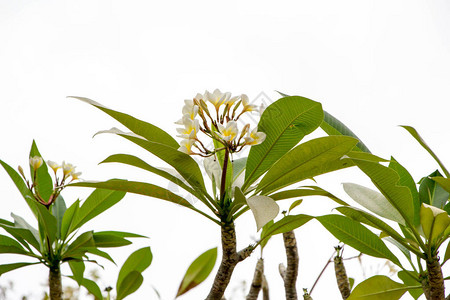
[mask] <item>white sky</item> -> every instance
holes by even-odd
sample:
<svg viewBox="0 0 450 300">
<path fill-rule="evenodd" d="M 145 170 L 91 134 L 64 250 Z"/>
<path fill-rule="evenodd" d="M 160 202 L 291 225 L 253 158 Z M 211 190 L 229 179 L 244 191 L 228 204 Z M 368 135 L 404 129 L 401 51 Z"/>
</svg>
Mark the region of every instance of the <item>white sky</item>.
<svg viewBox="0 0 450 300">
<path fill-rule="evenodd" d="M 353 129 L 374 153 L 387 158 L 392 154 L 411 171 L 415 179 L 432 172 L 437 166 L 399 125 L 404 124 L 415 126 L 444 162 L 450 163 L 448 131 L 450 64 L 450 1 L 277 1 L 152 1 L 52 1 L 0 0 L 0 124 L 2 131 L 0 158 L 13 166 L 26 165 L 32 138 L 36 139 L 44 159 L 73 162 L 86 179 L 131 178 L 168 185 L 148 174 L 117 165 L 96 165 L 113 152 L 138 154 L 157 165 L 156 159 L 118 137 L 108 136 L 91 137 L 95 132 L 118 125 L 111 118 L 81 102 L 64 98 L 69 95 L 89 97 L 107 106 L 143 119 L 175 134 L 175 121 L 179 119 L 184 99 L 192 98 L 196 93 L 217 88 L 237 94 L 246 93 L 254 100 L 262 91 L 272 100 L 278 99 L 275 90 L 306 97 L 322 102 L 324 108 Z M 205 250 L 219 245 L 219 228 L 205 219 L 179 207 L 149 198 L 127 195 L 125 199 L 101 217 L 85 226 L 83 230 L 126 230 L 150 236 L 150 240 L 137 242 L 123 251 L 114 251 L 114 256 L 120 265 L 128 253 L 142 246 L 151 245 L 155 261 L 144 274 L 144 286 L 128 299 L 156 299 L 149 286 L 154 285 L 165 299 L 173 299 L 181 279 L 190 262 Z M 337 243 L 335 239 L 312 221 L 297 232 L 301 262 L 298 288 L 310 287 Z M 30 218 L 26 205 L 4 171 L 0 171 L 1 218 L 10 219 L 10 212 Z M 265 255 L 268 278 L 274 300 L 282 297 L 282 283 L 277 271 L 277 264 L 286 260 L 279 236 L 269 243 Z M 30 291 L 35 297 L 47 275 L 43 266 L 14 271 L 0 278 L 0 284 L 13 279 L 17 290 Z M 345 198 L 340 183 L 347 181 L 368 184 L 367 180 L 357 170 L 318 177 L 318 184 Z M 236 268 L 228 294 L 238 289 L 242 280 L 251 281 L 258 252 Z M 331 267 L 313 293 L 315 299 L 339 299 Z M 237 222 L 239 247 L 245 247 L 256 234 L 252 216 L 248 214 Z M 327 214 L 334 205 L 325 199 L 306 200 L 296 212 Z M 202 299 L 211 286 L 212 276 L 205 283 L 179 299 Z M 106 271 L 101 273 L 105 284 L 113 284 L 119 270 L 105 261 Z M 71 204 L 77 197 L 85 197 L 90 190 L 73 188 L 65 192 L 65 200 Z M 351 262 L 348 267 L 350 276 L 361 280 L 363 276 L 357 262 Z M 365 273 L 371 275 L 382 261 L 366 259 L 371 262 Z M 0 263 L 14 262 L 21 258 L 1 255 Z M 347 255 L 354 253 L 348 248 Z"/>
</svg>

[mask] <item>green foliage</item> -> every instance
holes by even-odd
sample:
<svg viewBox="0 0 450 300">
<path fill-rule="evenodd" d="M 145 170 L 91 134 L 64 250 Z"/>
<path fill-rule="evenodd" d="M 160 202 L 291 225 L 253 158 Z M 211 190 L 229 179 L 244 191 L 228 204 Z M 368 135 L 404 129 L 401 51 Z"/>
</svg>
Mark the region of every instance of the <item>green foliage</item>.
<svg viewBox="0 0 450 300">
<path fill-rule="evenodd" d="M 213 248 L 208 250 L 195 259 L 189 267 L 185 274 L 183 279 L 180 284 L 176 297 L 178 297 L 184 294 L 204 281 L 210 274 L 213 269 L 216 262 L 217 256 L 217 248 Z"/>
<path fill-rule="evenodd" d="M 400 299 L 405 292 L 410 288 L 403 284 L 398 283 L 390 279 L 389 277 L 380 275 L 375 276 L 371 277 L 357 285 L 352 292 L 348 299 L 349 300 L 396 300 Z"/>
</svg>

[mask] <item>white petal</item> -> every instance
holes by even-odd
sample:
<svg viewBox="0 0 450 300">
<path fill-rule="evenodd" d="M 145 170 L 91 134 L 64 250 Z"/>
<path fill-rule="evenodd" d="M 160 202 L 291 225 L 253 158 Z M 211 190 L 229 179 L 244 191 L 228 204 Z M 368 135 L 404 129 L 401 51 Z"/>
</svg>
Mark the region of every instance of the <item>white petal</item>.
<svg viewBox="0 0 450 300">
<path fill-rule="evenodd" d="M 279 211 L 279 207 L 277 203 L 271 198 L 267 196 L 253 196 L 247 199 L 247 203 L 250 208 L 251 209 L 255 219 L 257 227 L 257 232 L 267 223 L 272 220 L 278 215 Z"/>
</svg>

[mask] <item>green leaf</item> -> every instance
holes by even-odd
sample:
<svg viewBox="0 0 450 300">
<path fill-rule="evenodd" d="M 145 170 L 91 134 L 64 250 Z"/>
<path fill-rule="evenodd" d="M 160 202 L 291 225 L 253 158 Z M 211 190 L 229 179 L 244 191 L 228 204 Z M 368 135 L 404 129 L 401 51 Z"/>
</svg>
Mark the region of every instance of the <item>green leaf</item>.
<svg viewBox="0 0 450 300">
<path fill-rule="evenodd" d="M 320 126 L 328 135 L 340 135 L 349 136 L 357 139 L 358 141 L 357 145 L 353 149 L 357 151 L 362 151 L 370 153 L 369 149 L 366 146 L 351 130 L 336 118 L 330 114 L 328 112 L 324 111 L 324 117 L 323 121 Z"/>
<path fill-rule="evenodd" d="M 13 216 L 14 222 L 14 227 L 26 229 L 31 232 L 34 238 L 30 238 L 30 240 L 27 240 L 30 244 L 34 246 L 37 242 L 37 250 L 40 249 L 40 239 L 38 230 L 33 227 L 29 224 L 21 217 L 12 213 L 11 214 L 12 218 Z M 35 240 L 36 242 L 33 241 Z"/>
<path fill-rule="evenodd" d="M 268 195 L 272 198 L 272 199 L 276 201 L 288 199 L 293 198 L 309 196 L 324 196 L 329 198 L 337 203 L 341 205 L 349 205 L 344 201 L 325 190 L 319 187 L 313 186 L 307 186 L 303 187 L 297 189 L 287 190 Z"/>
<path fill-rule="evenodd" d="M 392 156 L 389 164 L 389 168 L 390 168 L 397 172 L 400 178 L 397 185 L 402 186 L 406 186 L 410 190 L 412 197 L 413 201 L 414 213 L 414 220 L 413 224 L 417 227 L 420 223 L 420 219 L 419 215 L 420 209 L 420 204 L 419 193 L 417 190 L 416 184 L 410 173 L 399 163 Z"/>
<path fill-rule="evenodd" d="M 110 255 L 106 252 L 102 251 L 97 248 L 94 248 L 90 247 L 92 248 L 87 248 L 87 253 L 90 253 L 101 257 L 106 259 L 110 261 L 114 264 L 116 264 L 115 262 Z"/>
<path fill-rule="evenodd" d="M 5 264 L 0 264 L 0 276 L 3 274 L 16 269 L 27 266 L 36 264 L 40 264 L 42 262 L 27 263 L 29 262 L 23 262 L 19 263 Z"/>
<path fill-rule="evenodd" d="M 139 289 L 143 282 L 143 277 L 140 272 L 136 271 L 131 271 L 123 280 L 121 283 L 117 293 L 117 300 L 119 300 L 123 299 L 129 295 L 133 293 Z"/>
<path fill-rule="evenodd" d="M 102 233 L 94 233 L 93 235 L 95 243 L 95 246 L 101 248 L 118 247 L 125 246 L 131 244 L 131 242 L 121 237 L 115 235 Z"/>
<path fill-rule="evenodd" d="M 127 191 L 115 191 L 111 189 L 106 189 L 98 188 L 91 193 L 78 210 L 73 222 L 73 226 L 70 227 L 70 231 L 77 229 L 90 220 L 94 218 L 108 209 L 119 202 L 125 195 Z M 79 182 L 82 184 L 83 182 Z"/>
<path fill-rule="evenodd" d="M 353 138 L 344 136 L 327 136 L 308 141 L 296 147 L 283 156 L 271 167 L 258 185 L 256 191 L 262 191 L 262 194 L 267 194 L 305 179 L 310 178 L 342 168 L 342 163 L 334 164 L 337 162 L 357 144 L 357 140 Z"/>
<path fill-rule="evenodd" d="M 233 181 L 235 181 L 240 174 L 245 171 L 245 167 L 247 162 L 247 157 L 243 157 L 243 158 L 236 159 L 232 161 L 233 171 Z"/>
<path fill-rule="evenodd" d="M 85 265 L 83 261 L 73 260 L 69 260 L 69 262 L 68 262 L 73 275 L 73 279 L 77 282 L 79 286 L 82 285 L 84 277 Z"/>
<path fill-rule="evenodd" d="M 288 214 L 289 213 L 296 207 L 300 205 L 303 201 L 303 199 L 299 199 L 299 200 L 294 201 L 291 205 L 288 210 Z"/>
<path fill-rule="evenodd" d="M 414 206 L 412 196 L 410 190 L 406 187 L 397 185 L 400 178 L 396 171 L 375 162 L 353 159 L 355 163 L 372 181 L 378 189 L 392 205 L 402 216 L 405 219 L 406 223 L 413 224 L 414 220 Z"/>
<path fill-rule="evenodd" d="M 29 245 L 32 245 L 35 249 L 39 251 L 40 247 L 39 238 L 37 240 L 31 231 L 27 229 L 23 228 L 18 228 L 13 226 L 9 226 L 2 224 L 0 224 L 0 228 L 1 227 L 7 232 L 14 237 L 14 238 L 31 252 L 32 251 Z"/>
<path fill-rule="evenodd" d="M 420 214 L 420 218 L 423 231 L 426 238 L 432 246 L 436 246 L 437 241 L 443 236 L 446 230 L 450 224 L 450 217 L 447 212 L 438 208 L 423 203 L 421 207 Z"/>
<path fill-rule="evenodd" d="M 267 223 L 267 224 L 263 226 L 260 236 L 260 243 L 261 251 L 262 251 L 270 239 L 271 235 L 267 233 L 267 230 L 274 224 L 274 219 Z M 263 237 L 267 237 L 265 238 L 263 240 Z"/>
<path fill-rule="evenodd" d="M 37 156 L 42 157 L 43 161 L 42 165 L 36 170 L 36 174 L 35 189 L 40 197 L 46 202 L 48 202 L 53 192 L 53 181 L 50 175 L 45 161 L 40 153 L 34 140 L 33 141 L 29 156 L 31 158 Z M 31 178 L 35 177 L 34 176 L 34 172 L 32 168 L 30 168 Z"/>
<path fill-rule="evenodd" d="M 28 255 L 28 253 L 20 244 L 20 243 L 15 240 L 14 239 L 4 235 L 0 235 L 0 253 L 6 253 L 17 254 Z"/>
<path fill-rule="evenodd" d="M 127 259 L 121 268 L 118 277 L 116 285 L 117 293 L 121 293 L 121 285 L 124 280 L 131 272 L 135 271 L 141 273 L 150 266 L 152 259 L 152 254 L 149 246 L 138 250 L 132 253 Z"/>
<path fill-rule="evenodd" d="M 147 238 L 149 237 L 138 234 L 126 232 L 118 231 L 100 231 L 95 233 L 101 235 L 99 234 L 113 235 L 117 237 L 128 238 Z"/>
<path fill-rule="evenodd" d="M 62 257 L 63 259 L 67 259 L 71 257 L 77 256 L 81 256 L 86 252 L 87 252 L 89 247 L 95 247 L 95 243 L 93 237 L 93 233 L 94 232 L 90 231 L 84 233 L 79 236 L 71 243 L 63 254 Z"/>
<path fill-rule="evenodd" d="M 104 299 L 101 291 L 99 287 L 96 282 L 93 281 L 86 278 L 83 278 L 81 285 L 87 289 L 90 294 L 94 295 L 96 300 L 102 300 Z"/>
<path fill-rule="evenodd" d="M 55 241 L 57 232 L 57 221 L 55 217 L 49 212 L 45 206 L 39 203 L 35 202 L 35 206 L 37 207 L 38 213 L 39 218 L 38 218 L 40 226 L 41 225 L 45 232 L 45 236 L 48 237 L 50 244 L 51 244 Z"/>
<path fill-rule="evenodd" d="M 79 205 L 80 201 L 76 200 L 65 212 L 62 219 L 61 224 L 61 239 L 64 240 L 68 237 L 67 236 L 75 230 L 74 225 L 72 225 L 79 209 Z M 71 228 L 73 229 L 69 231 L 70 227 Z"/>
<path fill-rule="evenodd" d="M 436 155 L 426 143 L 416 130 L 413 127 L 409 126 L 400 126 L 402 127 L 408 131 L 419 143 L 435 160 L 439 165 L 443 171 L 446 176 L 446 177 L 450 177 L 450 174 L 438 157 Z"/>
<path fill-rule="evenodd" d="M 202 254 L 196 259 L 193 262 L 189 267 L 183 279 L 180 284 L 176 297 L 178 297 L 184 294 L 204 281 L 208 277 L 215 265 L 217 257 L 217 248 L 213 248 L 208 250 Z"/>
<path fill-rule="evenodd" d="M 146 163 L 146 162 L 135 156 L 126 154 L 115 154 L 110 156 L 100 163 L 109 163 L 113 162 L 126 164 L 143 169 L 158 175 L 172 182 L 194 195 L 199 197 L 198 193 L 181 180 L 175 176 L 159 168 L 156 168 Z"/>
<path fill-rule="evenodd" d="M 138 145 L 167 163 L 177 170 L 180 175 L 195 189 L 196 188 L 200 189 L 204 193 L 206 193 L 202 173 L 196 161 L 189 155 L 169 146 L 155 142 L 148 141 L 139 137 L 128 134 L 117 129 L 111 129 L 100 133 L 114 133 Z"/>
<path fill-rule="evenodd" d="M 432 179 L 438 183 L 443 189 L 450 193 L 450 178 L 445 178 L 443 177 L 439 176 L 438 177 L 434 177 L 430 178 Z"/>
<path fill-rule="evenodd" d="M 168 190 L 152 184 L 142 182 L 138 182 L 130 181 L 119 179 L 112 179 L 107 181 L 101 182 L 89 182 L 87 181 L 74 183 L 73 186 L 94 187 L 102 189 L 108 189 L 127 192 L 148 196 L 161 199 L 193 209 L 193 206 L 185 199 L 173 193 Z"/>
<path fill-rule="evenodd" d="M 445 253 L 444 258 L 444 262 L 443 260 L 442 265 L 448 260 L 450 259 L 450 243 L 448 243 Z"/>
<path fill-rule="evenodd" d="M 56 219 L 57 223 L 57 238 L 60 239 L 61 237 L 61 230 L 63 217 L 66 210 L 66 205 L 62 196 L 60 194 L 52 206 L 52 212 Z"/>
<path fill-rule="evenodd" d="M 399 266 L 402 266 L 396 256 L 392 253 L 378 236 L 359 223 L 347 217 L 336 215 L 325 215 L 326 216 L 315 217 L 326 229 L 340 241 L 348 245 L 361 252 L 375 257 L 386 258 Z"/>
<path fill-rule="evenodd" d="M 448 200 L 449 196 L 449 192 L 448 192 L 436 181 L 431 178 L 442 177 L 442 176 L 438 170 L 436 170 L 428 176 L 423 178 L 420 183 L 419 190 L 419 194 L 421 203 L 424 203 L 443 209 Z"/>
<path fill-rule="evenodd" d="M 234 199 L 231 205 L 230 210 L 230 214 L 232 215 L 239 210 L 239 209 L 247 204 L 246 198 L 242 191 L 239 187 L 236 186 L 234 192 Z"/>
<path fill-rule="evenodd" d="M 29 207 L 35 216 L 37 218 L 38 218 L 38 214 L 36 206 L 34 204 L 36 201 L 33 195 L 26 185 L 23 178 L 20 176 L 18 172 L 17 172 L 7 164 L 1 160 L 0 159 L 0 163 L 13 181 L 27 203 Z"/>
<path fill-rule="evenodd" d="M 291 231 L 300 227 L 310 221 L 313 217 L 308 215 L 300 214 L 298 215 L 289 215 L 284 217 L 280 220 L 274 223 L 265 230 L 261 235 L 261 241 L 269 238 L 274 235 Z"/>
<path fill-rule="evenodd" d="M 379 216 L 396 222 L 405 225 L 405 221 L 401 214 L 394 207 L 382 194 L 378 192 L 360 185 L 352 183 L 343 183 L 343 187 L 345 191 L 353 200 L 367 209 L 372 212 Z"/>
<path fill-rule="evenodd" d="M 416 276 L 417 280 L 411 277 L 413 275 L 408 275 L 408 272 L 402 270 L 397 273 L 397 276 L 402 280 L 404 284 L 408 286 L 412 286 L 420 284 L 418 281 L 418 275 L 419 276 L 416 272 L 415 274 L 415 278 Z M 423 294 L 423 290 L 421 289 L 410 289 L 408 291 L 412 297 L 416 300 Z M 410 270 L 409 273 L 412 273 Z"/>
<path fill-rule="evenodd" d="M 348 299 L 349 300 L 399 300 L 402 296 L 408 289 L 406 285 L 398 283 L 390 279 L 389 277 L 381 275 L 375 275 L 362 282 L 355 287 Z"/>
<path fill-rule="evenodd" d="M 355 280 L 355 279 L 351 277 L 349 277 L 348 279 L 349 281 L 350 289 L 351 291 L 354 286 Z"/>
<path fill-rule="evenodd" d="M 258 127 L 258 131 L 266 133 L 266 138 L 264 142 L 258 145 L 252 146 L 249 153 L 246 166 L 245 182 L 242 188 L 243 191 L 264 173 L 280 158 L 284 155 L 302 139 L 306 135 L 314 131 L 322 123 L 323 115 L 321 104 L 306 98 L 297 96 L 281 98 L 267 107 L 261 117 Z"/>
<path fill-rule="evenodd" d="M 109 115 L 118 121 L 125 126 L 130 130 L 136 134 L 141 136 L 150 141 L 159 143 L 164 144 L 173 148 L 178 148 L 179 144 L 167 133 L 163 130 L 156 126 L 141 120 L 135 118 L 127 114 L 112 110 L 88 98 L 82 97 L 69 96 L 68 98 L 74 98 L 90 104 Z"/>
</svg>

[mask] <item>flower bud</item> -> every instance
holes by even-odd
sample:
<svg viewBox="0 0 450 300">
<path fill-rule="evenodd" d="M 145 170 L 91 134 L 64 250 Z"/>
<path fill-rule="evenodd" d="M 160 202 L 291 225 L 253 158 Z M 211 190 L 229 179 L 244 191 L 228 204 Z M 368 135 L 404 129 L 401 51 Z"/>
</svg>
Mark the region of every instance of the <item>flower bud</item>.
<svg viewBox="0 0 450 300">
<path fill-rule="evenodd" d="M 38 156 L 33 156 L 35 157 L 31 157 L 29 161 L 30 165 L 31 166 L 33 170 L 37 170 L 43 163 L 43 159 L 42 158 Z"/>
</svg>

